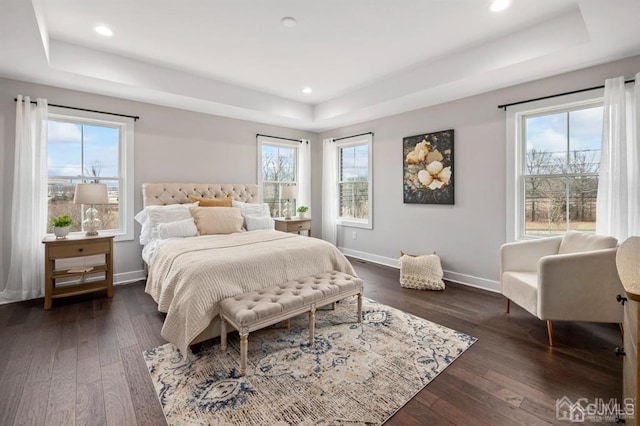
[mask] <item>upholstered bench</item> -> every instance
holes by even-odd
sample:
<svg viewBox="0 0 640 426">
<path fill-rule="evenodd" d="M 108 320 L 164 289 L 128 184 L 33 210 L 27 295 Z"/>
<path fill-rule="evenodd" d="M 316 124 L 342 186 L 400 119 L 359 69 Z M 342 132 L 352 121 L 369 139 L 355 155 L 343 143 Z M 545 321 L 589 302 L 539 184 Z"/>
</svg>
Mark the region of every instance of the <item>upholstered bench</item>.
<svg viewBox="0 0 640 426">
<path fill-rule="evenodd" d="M 308 276 L 256 291 L 241 294 L 225 299 L 220 303 L 221 329 L 221 350 L 226 350 L 227 344 L 227 322 L 239 331 L 241 356 L 240 365 L 240 375 L 245 375 L 247 364 L 248 336 L 250 332 L 275 324 L 306 312 L 309 313 L 309 344 L 314 345 L 315 312 L 317 308 L 354 295 L 358 295 L 358 322 L 361 322 L 363 281 L 361 279 L 342 272 L 333 271 Z"/>
</svg>

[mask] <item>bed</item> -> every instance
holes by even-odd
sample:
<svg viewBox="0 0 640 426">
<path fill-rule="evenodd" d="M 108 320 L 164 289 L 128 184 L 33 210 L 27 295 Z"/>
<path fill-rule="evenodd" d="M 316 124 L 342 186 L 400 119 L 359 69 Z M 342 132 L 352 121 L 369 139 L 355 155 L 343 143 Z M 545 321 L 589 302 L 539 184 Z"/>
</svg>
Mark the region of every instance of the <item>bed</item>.
<svg viewBox="0 0 640 426">
<path fill-rule="evenodd" d="M 161 332 L 163 337 L 186 353 L 189 346 L 220 335 L 219 302 L 225 298 L 314 274 L 334 270 L 356 275 L 352 265 L 336 247 L 322 240 L 266 229 L 243 232 L 161 239 L 156 237 L 146 243 L 143 251 L 145 259 L 149 263 L 147 284 L 145 290 L 158 303 L 158 310 L 167 314 Z M 234 204 L 246 203 L 260 206 L 257 185 L 243 184 L 147 183 L 142 186 L 144 207 L 190 204 L 189 195 L 210 199 L 234 198 Z M 148 210 L 169 210 L 162 208 L 154 207 Z"/>
</svg>

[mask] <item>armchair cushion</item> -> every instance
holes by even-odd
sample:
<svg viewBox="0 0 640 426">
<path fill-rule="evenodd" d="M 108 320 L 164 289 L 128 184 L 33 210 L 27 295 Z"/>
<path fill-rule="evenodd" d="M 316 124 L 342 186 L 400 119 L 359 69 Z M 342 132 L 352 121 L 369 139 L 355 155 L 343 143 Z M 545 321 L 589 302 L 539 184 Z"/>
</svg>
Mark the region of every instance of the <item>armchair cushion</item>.
<svg viewBox="0 0 640 426">
<path fill-rule="evenodd" d="M 557 254 L 577 253 L 610 248 L 615 248 L 617 244 L 617 240 L 613 237 L 584 233 L 586 232 L 568 231 L 563 237 Z"/>
<path fill-rule="evenodd" d="M 537 316 L 537 309 L 538 277 L 536 272 L 504 272 L 502 278 L 502 293 L 508 298 L 512 300 L 530 313 Z"/>
</svg>

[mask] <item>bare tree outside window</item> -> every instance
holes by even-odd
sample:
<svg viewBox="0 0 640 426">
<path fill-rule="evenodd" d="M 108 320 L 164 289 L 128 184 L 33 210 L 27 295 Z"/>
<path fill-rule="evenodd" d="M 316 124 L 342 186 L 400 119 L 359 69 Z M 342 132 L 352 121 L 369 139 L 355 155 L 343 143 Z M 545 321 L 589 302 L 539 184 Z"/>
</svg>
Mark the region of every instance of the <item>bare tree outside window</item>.
<svg viewBox="0 0 640 426">
<path fill-rule="evenodd" d="M 595 232 L 596 206 L 602 125 L 602 107 L 590 107 L 529 117 L 525 117 L 527 148 L 525 156 L 524 184 L 525 188 L 525 235 L 546 235 L 561 234 L 570 229 Z"/>
<path fill-rule="evenodd" d="M 280 198 L 280 187 L 284 184 L 295 184 L 297 173 L 297 147 L 290 146 L 271 145 L 263 143 L 261 147 L 261 169 L 263 186 L 262 189 L 263 202 L 268 204 L 272 217 L 279 217 L 283 215 L 282 211 L 284 204 Z M 290 207 L 294 212 L 297 207 L 295 200 L 290 200 Z"/>
<path fill-rule="evenodd" d="M 339 153 L 339 159 L 340 163 L 338 189 L 339 207 L 340 217 L 356 219 L 367 219 L 369 206 L 368 161 L 368 144 L 359 145 L 340 148 Z"/>
</svg>

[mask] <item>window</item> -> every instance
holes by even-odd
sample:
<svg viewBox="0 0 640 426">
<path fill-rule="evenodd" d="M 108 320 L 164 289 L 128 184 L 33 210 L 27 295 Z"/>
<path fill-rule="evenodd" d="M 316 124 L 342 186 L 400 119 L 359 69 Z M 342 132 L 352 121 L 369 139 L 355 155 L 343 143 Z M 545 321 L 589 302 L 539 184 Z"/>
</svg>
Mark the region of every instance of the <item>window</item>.
<svg viewBox="0 0 640 426">
<path fill-rule="evenodd" d="M 109 204 L 97 206 L 101 222 L 101 232 L 116 235 L 116 240 L 128 240 L 133 238 L 133 120 L 96 113 L 79 112 L 62 108 L 51 107 L 49 111 L 47 156 L 48 172 L 48 220 L 58 216 L 68 214 L 73 218 L 74 224 L 70 231 L 80 231 L 86 208 L 73 202 L 76 183 L 106 183 L 108 190 Z"/>
<path fill-rule="evenodd" d="M 300 142 L 259 136 L 258 143 L 259 185 L 261 189 L 262 198 L 262 202 L 268 204 L 271 212 L 272 217 L 284 217 L 285 201 L 280 199 L 280 188 L 284 185 L 292 185 L 298 183 L 298 151 Z M 290 200 L 289 206 L 291 215 L 295 217 L 296 205 L 296 200 Z"/>
<path fill-rule="evenodd" d="M 338 225 L 353 226 L 372 229 L 372 181 L 371 177 L 372 165 L 372 138 L 371 134 L 364 135 L 347 138 L 336 141 L 338 165 L 338 186 L 337 190 L 338 204 Z"/>
<path fill-rule="evenodd" d="M 596 207 L 603 118 L 602 99 L 593 99 L 594 94 L 590 93 L 591 99 L 545 107 L 525 110 L 513 113 L 515 136 L 514 149 L 510 153 L 516 157 L 512 175 L 513 183 L 510 196 L 508 216 L 513 216 L 508 234 L 515 239 L 562 234 L 569 230 L 595 232 Z"/>
</svg>

